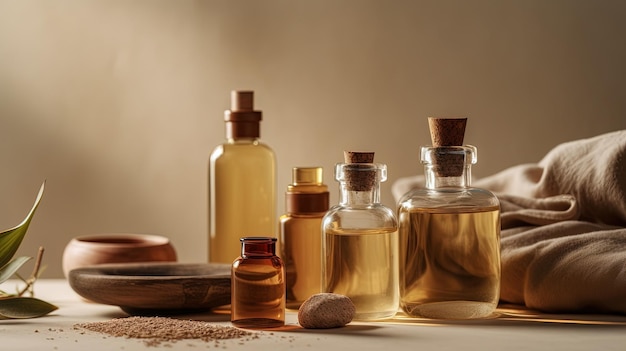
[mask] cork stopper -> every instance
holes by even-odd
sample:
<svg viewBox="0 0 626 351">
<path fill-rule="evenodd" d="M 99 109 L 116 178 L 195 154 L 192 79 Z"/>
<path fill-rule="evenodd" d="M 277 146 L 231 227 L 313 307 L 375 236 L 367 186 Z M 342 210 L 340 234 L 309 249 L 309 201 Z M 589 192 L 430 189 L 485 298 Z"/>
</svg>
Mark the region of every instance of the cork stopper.
<svg viewBox="0 0 626 351">
<path fill-rule="evenodd" d="M 226 133 L 226 137 L 230 139 L 245 138 L 258 138 L 260 135 L 260 122 L 262 119 L 262 112 L 254 110 L 254 91 L 243 91 L 233 90 L 231 93 L 231 109 L 225 111 Z"/>
<path fill-rule="evenodd" d="M 375 152 L 362 152 L 344 151 L 344 161 L 349 167 L 345 170 L 346 183 L 348 190 L 357 191 L 368 191 L 372 189 L 376 183 L 376 176 L 377 178 L 376 168 L 371 166 L 374 161 Z"/>
<path fill-rule="evenodd" d="M 373 152 L 362 152 L 344 151 L 344 162 L 347 163 L 373 163 L 375 153 Z"/>
<path fill-rule="evenodd" d="M 462 117 L 456 118 L 445 118 L 429 117 L 428 120 L 433 147 L 450 146 L 462 146 L 466 127 L 467 118 Z"/>
<path fill-rule="evenodd" d="M 450 149 L 446 149 L 446 147 L 463 146 L 463 143 L 467 120 L 468 119 L 463 117 L 455 118 L 443 118 L 429 117 L 428 120 L 433 147 L 438 148 L 434 156 L 434 160 L 436 164 L 435 170 L 438 176 L 449 177 L 457 177 L 462 175 L 465 165 L 465 153 L 454 152 Z"/>
</svg>

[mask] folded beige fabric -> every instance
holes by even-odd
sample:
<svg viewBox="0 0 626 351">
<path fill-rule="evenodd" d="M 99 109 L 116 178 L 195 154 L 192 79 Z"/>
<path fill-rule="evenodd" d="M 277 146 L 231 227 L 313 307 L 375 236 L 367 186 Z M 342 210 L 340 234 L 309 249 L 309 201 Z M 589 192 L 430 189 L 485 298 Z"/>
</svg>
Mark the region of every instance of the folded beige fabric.
<svg viewBox="0 0 626 351">
<path fill-rule="evenodd" d="M 502 275 L 501 300 L 549 312 L 594 312 L 626 314 L 626 131 L 617 131 L 592 138 L 568 142 L 555 147 L 538 164 L 525 164 L 509 168 L 492 176 L 475 181 L 473 185 L 493 191 L 500 198 L 502 214 Z M 392 191 L 397 200 L 411 188 L 424 184 L 421 177 L 401 178 L 393 184 Z"/>
<path fill-rule="evenodd" d="M 564 221 L 537 227 L 502 230 L 502 271 L 501 300 L 524 305 L 530 308 L 552 312 L 565 312 L 626 313 L 626 228 L 612 228 L 605 225 L 579 221 Z"/>
<path fill-rule="evenodd" d="M 577 202 L 574 196 L 570 195 L 560 195 L 538 199 L 528 198 L 505 194 L 499 194 L 498 197 L 500 201 L 501 209 L 501 225 L 502 229 L 513 228 L 528 225 L 545 225 L 567 220 L 578 219 L 580 215 L 580 210 Z"/>
<path fill-rule="evenodd" d="M 581 220 L 626 226 L 626 130 L 596 136 L 592 138 L 574 141 L 559 145 L 552 150 L 537 164 L 526 164 L 513 167 L 494 175 L 474 182 L 474 186 L 488 189 L 497 193 L 533 198 L 542 198 L 558 195 L 569 194 L 575 197 L 581 212 Z"/>
</svg>

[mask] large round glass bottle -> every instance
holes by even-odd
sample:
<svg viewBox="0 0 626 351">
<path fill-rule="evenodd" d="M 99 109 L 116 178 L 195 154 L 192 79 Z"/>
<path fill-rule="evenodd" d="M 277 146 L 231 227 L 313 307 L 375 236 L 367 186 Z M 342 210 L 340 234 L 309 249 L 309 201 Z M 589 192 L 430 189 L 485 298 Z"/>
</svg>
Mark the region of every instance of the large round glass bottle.
<svg viewBox="0 0 626 351">
<path fill-rule="evenodd" d="M 500 277 L 500 209 L 498 200 L 490 191 L 470 187 L 471 165 L 477 162 L 476 148 L 472 146 L 444 146 L 440 147 L 422 147 L 421 160 L 425 167 L 425 188 L 411 191 L 400 200 L 398 209 L 400 242 L 400 306 L 408 315 L 431 318 L 464 319 L 487 317 L 494 312 L 499 299 Z"/>
</svg>

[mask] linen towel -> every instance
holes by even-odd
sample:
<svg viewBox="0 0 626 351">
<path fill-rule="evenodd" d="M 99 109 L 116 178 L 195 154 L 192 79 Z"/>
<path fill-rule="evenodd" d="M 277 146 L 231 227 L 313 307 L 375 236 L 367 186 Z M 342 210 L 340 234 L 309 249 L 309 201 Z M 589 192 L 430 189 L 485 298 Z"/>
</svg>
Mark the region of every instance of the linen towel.
<svg viewBox="0 0 626 351">
<path fill-rule="evenodd" d="M 501 241 L 502 271 L 501 300 L 548 312 L 582 312 L 626 314 L 626 131 L 616 131 L 591 138 L 573 141 L 556 146 L 539 163 L 518 165 L 488 177 L 474 181 L 472 185 L 493 191 L 501 201 L 502 224 Z M 423 184 L 423 177 L 401 178 L 392 185 L 392 192 L 397 200 L 410 189 Z"/>
</svg>

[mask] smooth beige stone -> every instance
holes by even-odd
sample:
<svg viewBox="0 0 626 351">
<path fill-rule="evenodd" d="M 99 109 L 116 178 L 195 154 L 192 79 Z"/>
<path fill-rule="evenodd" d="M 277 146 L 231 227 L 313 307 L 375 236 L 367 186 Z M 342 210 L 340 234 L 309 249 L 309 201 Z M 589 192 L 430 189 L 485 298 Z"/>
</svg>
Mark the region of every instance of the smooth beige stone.
<svg viewBox="0 0 626 351">
<path fill-rule="evenodd" d="M 342 327 L 351 322 L 354 317 L 356 312 L 356 308 L 352 301 L 346 296 L 338 294 L 328 293 L 320 293 L 311 296 L 302 304 L 298 312 L 298 321 L 302 327 L 310 329 L 322 329 Z"/>
</svg>

